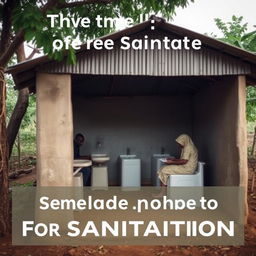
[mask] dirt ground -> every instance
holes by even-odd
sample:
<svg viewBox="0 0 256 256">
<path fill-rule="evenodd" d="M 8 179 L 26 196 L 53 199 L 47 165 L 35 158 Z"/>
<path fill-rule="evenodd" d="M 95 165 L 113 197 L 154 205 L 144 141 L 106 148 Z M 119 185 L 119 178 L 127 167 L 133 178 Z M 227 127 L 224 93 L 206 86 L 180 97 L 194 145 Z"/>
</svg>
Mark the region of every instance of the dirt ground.
<svg viewBox="0 0 256 256">
<path fill-rule="evenodd" d="M 244 256 L 256 256 L 256 183 L 252 192 L 251 190 L 251 184 L 252 168 L 249 168 L 249 188 L 248 192 L 249 214 L 248 223 L 245 228 L 245 245 L 236 247 L 232 246 L 228 247 L 214 246 L 105 246 L 101 245 L 97 246 L 80 246 L 76 247 L 58 246 L 12 246 L 11 237 L 4 238 L 0 238 L 0 255 L 11 256 L 98 256 L 102 255 L 109 256 L 161 256 L 170 255 L 177 256 L 188 255 L 195 256 L 220 255 L 227 256 L 235 256 L 239 255 Z M 20 177 L 14 181 L 11 182 L 23 184 L 35 180 L 35 170 L 31 173 Z M 104 240 L 100 242 L 104 245 Z"/>
</svg>

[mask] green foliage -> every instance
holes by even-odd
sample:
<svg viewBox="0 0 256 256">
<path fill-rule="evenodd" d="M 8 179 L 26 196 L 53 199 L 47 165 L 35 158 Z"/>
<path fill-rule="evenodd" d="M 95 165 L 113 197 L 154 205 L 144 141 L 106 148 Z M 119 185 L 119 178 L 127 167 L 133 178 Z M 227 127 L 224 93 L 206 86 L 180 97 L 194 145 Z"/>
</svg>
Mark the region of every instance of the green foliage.
<svg viewBox="0 0 256 256">
<path fill-rule="evenodd" d="M 36 102 L 35 95 L 31 95 L 29 101 L 29 105 L 27 109 L 26 113 L 22 121 L 21 126 L 19 132 L 21 151 L 21 153 L 25 155 L 30 154 L 34 154 L 36 146 L 35 144 L 36 132 L 36 123 L 35 118 L 36 106 Z M 7 77 L 7 99 L 6 103 L 7 111 L 7 122 L 8 122 L 10 118 L 16 103 L 18 91 L 14 90 L 14 85 L 13 80 L 9 77 Z M 13 149 L 13 155 L 17 155 L 17 138 L 16 141 L 15 145 Z"/>
<path fill-rule="evenodd" d="M 247 120 L 250 122 L 252 122 L 256 121 L 256 88 L 252 86 L 247 86 Z"/>
<path fill-rule="evenodd" d="M 248 28 L 248 24 L 243 22 L 243 17 L 237 17 L 233 15 L 231 22 L 223 22 L 220 18 L 215 19 L 215 22 L 220 31 L 223 33 L 224 37 L 219 39 L 225 42 L 236 46 L 243 49 L 251 52 L 256 54 L 256 30 L 247 33 Z M 253 86 L 247 86 L 247 120 L 251 122 L 256 120 L 256 88 Z"/>
<path fill-rule="evenodd" d="M 17 91 L 14 90 L 14 83 L 10 76 L 9 75 L 6 79 L 7 91 L 6 107 L 7 119 L 7 123 L 8 123 L 10 118 L 15 105 L 17 100 Z"/>
<path fill-rule="evenodd" d="M 256 30 L 246 33 L 248 29 L 248 27 L 247 29 L 248 23 L 246 23 L 242 24 L 243 20 L 243 17 L 237 17 L 233 15 L 232 17 L 232 21 L 230 22 L 224 23 L 221 19 L 217 18 L 216 17 L 215 22 L 217 26 L 221 31 L 223 33 L 224 37 L 224 38 L 219 39 L 225 42 L 236 46 L 245 50 L 250 51 L 255 53 L 256 51 Z"/>
<path fill-rule="evenodd" d="M 100 14 L 103 17 L 132 17 L 137 23 L 140 14 L 157 14 L 161 13 L 164 17 L 170 18 L 174 13 L 175 7 L 186 7 L 189 2 L 193 2 L 195 0 L 140 0 L 128 1 L 126 0 L 116 1 L 106 4 L 98 3 L 88 4 L 71 8 L 62 8 L 60 4 L 70 3 L 75 1 L 56 0 L 53 7 L 45 13 L 40 8 L 42 1 L 36 0 L 26 1 L 28 0 L 20 0 L 18 3 L 13 13 L 13 23 L 14 33 L 22 29 L 25 31 L 25 40 L 33 42 L 37 48 L 42 48 L 45 54 L 57 60 L 62 60 L 63 56 L 63 51 L 53 51 L 52 44 L 55 39 L 63 39 L 68 36 L 72 36 L 72 39 L 78 38 L 82 42 L 89 38 L 99 37 L 111 32 L 112 28 L 98 28 L 95 22 L 92 22 L 90 28 L 84 28 L 80 27 L 76 28 L 67 28 L 69 27 L 60 28 L 57 22 L 53 29 L 50 26 L 50 19 L 46 18 L 46 14 L 57 14 L 62 13 L 66 17 L 88 17 L 91 21 L 95 21 L 95 17 Z M 69 62 L 74 64 L 75 60 L 74 48 L 70 48 L 67 53 Z"/>
<path fill-rule="evenodd" d="M 34 185 L 34 181 L 29 181 L 29 182 L 22 184 L 15 182 L 12 183 L 12 187 L 33 187 Z"/>
<path fill-rule="evenodd" d="M 34 95 L 30 95 L 29 100 L 29 107 L 27 109 L 25 116 L 24 116 L 22 121 L 21 128 L 25 129 L 30 126 L 31 130 L 34 125 L 35 127 L 36 118 L 35 120 L 36 108 L 36 96 Z"/>
</svg>

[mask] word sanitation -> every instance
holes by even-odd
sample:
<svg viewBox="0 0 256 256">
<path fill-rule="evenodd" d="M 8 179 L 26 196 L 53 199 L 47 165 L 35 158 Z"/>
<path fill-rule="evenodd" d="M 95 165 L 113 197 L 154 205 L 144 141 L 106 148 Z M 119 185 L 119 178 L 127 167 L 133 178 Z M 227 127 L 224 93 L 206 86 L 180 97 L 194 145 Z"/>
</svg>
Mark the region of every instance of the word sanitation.
<svg viewBox="0 0 256 256">
<path fill-rule="evenodd" d="M 83 237 L 91 236 L 96 237 L 120 237 L 118 236 L 124 237 L 131 235 L 134 237 L 146 237 L 150 236 L 163 237 L 173 236 L 178 237 L 182 236 L 193 237 L 200 235 L 206 237 L 216 236 L 220 237 L 226 234 L 232 238 L 234 235 L 234 221 L 229 221 L 228 224 L 221 221 L 213 222 L 208 220 L 200 222 L 196 221 L 164 221 L 160 222 L 152 221 L 111 221 L 111 224 L 107 221 L 103 221 L 95 223 L 94 221 L 88 221 L 84 223 L 80 223 L 79 221 L 71 221 L 67 223 L 68 232 L 63 236 L 76 237 L 80 236 Z M 22 226 L 22 236 L 26 237 L 30 235 L 35 235 L 39 237 L 49 236 L 52 237 L 61 237 L 60 230 L 64 230 L 56 223 L 52 223 L 48 224 L 40 223 L 35 224 L 34 221 L 23 221 Z M 183 232 L 181 234 L 181 228 Z"/>
</svg>

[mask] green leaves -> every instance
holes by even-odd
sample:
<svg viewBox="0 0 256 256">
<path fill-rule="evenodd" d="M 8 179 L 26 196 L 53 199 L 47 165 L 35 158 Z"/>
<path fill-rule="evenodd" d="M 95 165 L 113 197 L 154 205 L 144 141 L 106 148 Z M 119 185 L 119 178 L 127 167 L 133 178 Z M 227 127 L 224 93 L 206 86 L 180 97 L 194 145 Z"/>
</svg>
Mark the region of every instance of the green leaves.
<svg viewBox="0 0 256 256">
<path fill-rule="evenodd" d="M 68 51 L 67 60 L 68 64 L 73 64 L 73 66 L 76 62 L 76 57 L 75 50 L 72 48 L 71 47 Z"/>
<path fill-rule="evenodd" d="M 45 54 L 57 60 L 62 60 L 65 55 L 65 51 L 54 51 L 52 46 L 53 40 L 58 39 L 64 40 L 64 38 L 70 35 L 73 38 L 79 38 L 82 43 L 89 38 L 93 38 L 102 36 L 113 31 L 113 28 L 98 28 L 96 25 L 95 19 L 97 15 L 101 15 L 103 17 L 131 17 L 138 23 L 140 14 L 160 14 L 169 19 L 174 13 L 175 7 L 186 7 L 189 2 L 193 2 L 193 0 L 138 0 L 130 1 L 124 0 L 114 1 L 108 4 L 85 4 L 75 7 L 62 9 L 58 7 L 58 3 L 66 3 L 71 1 L 58 0 L 54 1 L 54 4 L 46 13 L 41 11 L 42 1 L 36 0 L 19 0 L 13 12 L 13 17 L 12 22 L 14 33 L 16 33 L 21 29 L 23 29 L 25 33 L 25 40 L 29 42 L 30 41 L 38 48 L 42 48 Z M 89 17 L 92 22 L 90 28 L 84 28 L 80 27 L 76 28 L 70 28 L 64 27 L 61 29 L 57 21 L 54 28 L 50 28 L 50 19 L 45 17 L 48 14 L 58 14 L 61 12 L 66 17 Z M 67 59 L 69 63 L 76 63 L 75 55 L 73 50 L 69 49 L 67 52 Z"/>
<path fill-rule="evenodd" d="M 31 33 L 41 30 L 43 27 L 43 15 L 39 8 L 34 4 L 32 2 L 34 1 L 30 1 L 23 4 L 17 5 L 15 9 L 13 10 L 13 14 L 12 18 L 13 26 L 15 32 L 19 31 L 21 28 L 25 30 L 25 37 L 27 33 L 31 39 L 32 38 Z"/>
<path fill-rule="evenodd" d="M 243 17 L 237 17 L 233 15 L 232 18 L 233 19 L 229 22 L 225 23 L 220 19 L 219 18 L 215 19 L 215 22 L 217 26 L 223 34 L 225 36 L 221 40 L 225 42 L 236 46 L 243 49 L 251 52 L 256 53 L 256 30 L 246 33 L 248 24 L 246 23 L 242 24 L 243 20 Z M 247 120 L 250 121 L 256 121 L 256 88 L 251 86 L 247 86 Z"/>
<path fill-rule="evenodd" d="M 247 120 L 253 122 L 251 121 L 256 121 L 256 88 L 252 86 L 248 86 L 247 89 Z"/>
<path fill-rule="evenodd" d="M 226 23 L 221 20 L 221 19 L 217 18 L 216 17 L 215 22 L 217 26 L 223 34 L 225 38 L 219 39 L 225 42 L 236 46 L 248 51 L 255 52 L 256 52 L 256 30 L 246 33 L 248 24 L 246 23 L 242 24 L 243 20 L 243 17 L 237 17 L 233 15 L 231 21 Z"/>
</svg>

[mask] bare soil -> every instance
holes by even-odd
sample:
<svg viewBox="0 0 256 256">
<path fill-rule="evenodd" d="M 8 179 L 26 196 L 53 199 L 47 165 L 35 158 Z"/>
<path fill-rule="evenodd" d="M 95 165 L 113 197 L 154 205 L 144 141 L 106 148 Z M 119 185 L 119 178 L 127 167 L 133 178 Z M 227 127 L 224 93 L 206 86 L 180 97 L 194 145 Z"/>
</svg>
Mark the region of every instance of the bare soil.
<svg viewBox="0 0 256 256">
<path fill-rule="evenodd" d="M 239 255 L 242 256 L 252 256 L 256 255 L 256 181 L 253 192 L 251 189 L 251 180 L 253 168 L 252 168 L 255 164 L 249 164 L 249 187 L 248 192 L 249 214 L 248 223 L 245 227 L 245 245 L 236 247 L 232 246 L 177 246 L 104 246 L 99 244 L 99 246 L 80 246 L 76 247 L 58 246 L 12 246 L 11 237 L 0 238 L 0 255 L 11 256 L 98 256 L 103 255 L 110 256 L 163 256 L 167 255 L 180 256 L 203 256 L 212 255 L 235 256 Z M 30 182 L 35 180 L 35 170 L 31 173 L 20 177 L 16 180 L 11 182 L 19 183 L 22 184 Z"/>
</svg>

